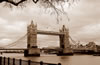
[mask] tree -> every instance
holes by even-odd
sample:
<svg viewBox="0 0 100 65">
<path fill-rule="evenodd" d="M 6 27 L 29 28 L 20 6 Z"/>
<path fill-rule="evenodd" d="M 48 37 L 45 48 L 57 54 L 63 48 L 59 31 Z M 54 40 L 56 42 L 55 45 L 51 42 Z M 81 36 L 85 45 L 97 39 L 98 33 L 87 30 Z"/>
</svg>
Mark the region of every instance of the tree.
<svg viewBox="0 0 100 65">
<path fill-rule="evenodd" d="M 39 3 L 39 4 L 47 9 L 48 8 L 50 8 L 56 13 L 57 17 L 57 19 L 58 23 L 60 18 L 59 17 L 59 13 L 63 13 L 64 15 L 68 14 L 64 11 L 63 6 L 63 4 L 67 3 L 68 5 L 69 3 L 69 6 L 75 2 L 79 1 L 77 0 L 32 0 L 32 2 L 36 4 Z M 30 0 L 0 0 L 0 3 L 4 2 L 9 3 L 10 3 L 10 6 L 14 6 L 12 5 L 17 6 L 22 6 L 19 4 L 25 3 L 23 2 L 28 2 Z M 69 21 L 68 15 L 67 18 Z M 58 6 L 60 6 L 60 10 L 59 7 Z"/>
<path fill-rule="evenodd" d="M 44 3 L 50 5 L 54 5 L 52 4 L 57 3 L 68 2 L 69 3 L 77 1 L 75 0 L 31 0 L 35 3 L 38 3 L 40 1 L 42 3 Z M 0 3 L 5 2 L 12 4 L 16 6 L 17 6 L 22 3 L 26 1 L 29 1 L 27 0 L 19 0 L 21 1 L 15 0 L 0 0 Z"/>
</svg>

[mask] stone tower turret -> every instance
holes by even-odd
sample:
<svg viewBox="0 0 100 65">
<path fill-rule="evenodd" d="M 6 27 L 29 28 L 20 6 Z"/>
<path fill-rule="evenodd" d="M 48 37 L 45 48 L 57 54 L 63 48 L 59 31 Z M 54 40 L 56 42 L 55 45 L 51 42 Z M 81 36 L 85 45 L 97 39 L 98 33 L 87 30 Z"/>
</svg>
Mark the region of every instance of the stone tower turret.
<svg viewBox="0 0 100 65">
<path fill-rule="evenodd" d="M 40 56 L 40 50 L 37 46 L 37 25 L 34 25 L 33 21 L 31 21 L 31 23 L 27 28 L 27 48 L 28 48 L 25 52 L 25 56 Z"/>
<path fill-rule="evenodd" d="M 71 46 L 69 40 L 69 29 L 66 28 L 64 24 L 62 28 L 60 31 L 62 33 L 64 33 L 64 35 L 61 35 L 59 36 L 60 40 L 60 48 L 63 50 L 59 52 L 58 55 L 64 55 L 71 54 L 69 55 L 73 54 L 73 49 L 72 51 Z"/>
</svg>

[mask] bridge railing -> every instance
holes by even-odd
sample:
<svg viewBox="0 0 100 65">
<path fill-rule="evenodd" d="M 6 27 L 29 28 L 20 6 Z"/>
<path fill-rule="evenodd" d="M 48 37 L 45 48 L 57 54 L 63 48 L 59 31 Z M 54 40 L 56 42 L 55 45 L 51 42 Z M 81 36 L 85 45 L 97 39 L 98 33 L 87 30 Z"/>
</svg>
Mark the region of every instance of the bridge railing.
<svg viewBox="0 0 100 65">
<path fill-rule="evenodd" d="M 52 63 L 44 63 L 43 61 L 37 62 L 36 62 L 29 60 L 25 60 L 12 58 L 6 57 L 0 57 L 0 65 L 61 65 L 61 63 L 56 64 Z"/>
</svg>

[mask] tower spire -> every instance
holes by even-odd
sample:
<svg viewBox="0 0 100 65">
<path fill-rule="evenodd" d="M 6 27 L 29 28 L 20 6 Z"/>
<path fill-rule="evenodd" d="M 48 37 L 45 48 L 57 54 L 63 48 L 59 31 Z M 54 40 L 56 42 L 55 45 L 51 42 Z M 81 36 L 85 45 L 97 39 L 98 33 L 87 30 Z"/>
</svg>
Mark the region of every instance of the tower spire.
<svg viewBox="0 0 100 65">
<path fill-rule="evenodd" d="M 32 19 L 31 24 L 33 24 L 33 20 Z"/>
</svg>

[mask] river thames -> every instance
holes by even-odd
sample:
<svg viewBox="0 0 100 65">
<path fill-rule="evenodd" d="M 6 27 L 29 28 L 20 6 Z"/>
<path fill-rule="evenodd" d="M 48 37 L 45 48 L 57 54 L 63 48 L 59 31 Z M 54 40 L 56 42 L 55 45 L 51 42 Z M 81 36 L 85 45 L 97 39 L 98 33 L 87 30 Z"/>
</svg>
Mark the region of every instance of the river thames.
<svg viewBox="0 0 100 65">
<path fill-rule="evenodd" d="M 20 58 L 25 60 L 29 60 L 29 59 L 33 61 L 37 61 L 40 62 L 41 61 L 51 63 L 61 63 L 63 65 L 100 65 L 100 56 L 86 55 L 79 55 L 67 56 L 63 56 L 49 55 L 42 55 L 39 57 L 24 57 L 24 54 L 17 54 L 19 53 L 15 54 L 17 53 L 11 53 L 13 54 L 9 53 L 4 54 L 6 53 L 2 54 L 4 55 L 0 55 L 1 56 L 9 57 L 14 58 L 20 59 Z"/>
</svg>

